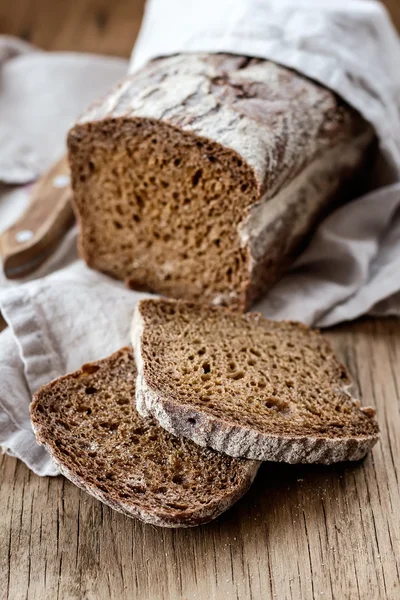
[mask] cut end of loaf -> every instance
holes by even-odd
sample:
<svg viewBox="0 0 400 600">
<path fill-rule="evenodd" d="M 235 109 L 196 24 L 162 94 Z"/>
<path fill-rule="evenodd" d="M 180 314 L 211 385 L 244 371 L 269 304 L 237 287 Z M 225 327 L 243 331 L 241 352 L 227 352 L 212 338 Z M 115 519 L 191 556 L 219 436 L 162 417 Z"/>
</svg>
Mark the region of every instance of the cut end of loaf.
<svg viewBox="0 0 400 600">
<path fill-rule="evenodd" d="M 372 128 L 353 110 L 330 91 L 295 72 L 265 60 L 222 54 L 191 53 L 156 59 L 122 80 L 106 97 L 89 108 L 69 133 L 68 141 L 75 209 L 80 227 L 80 245 L 82 256 L 90 266 L 125 281 L 131 287 L 165 295 L 243 311 L 274 284 L 301 249 L 312 229 L 362 162 L 365 151 L 373 137 Z"/>
<path fill-rule="evenodd" d="M 174 437 L 159 427 L 154 419 L 140 417 L 134 407 L 136 370 L 131 349 L 125 348 L 106 359 L 83 366 L 80 370 L 50 383 L 38 391 L 31 406 L 31 418 L 38 442 L 44 445 L 63 474 L 74 483 L 114 509 L 152 524 L 167 527 L 189 527 L 210 521 L 232 505 L 249 487 L 259 466 L 255 461 L 237 460 L 219 454 L 211 450 L 203 450 L 190 441 Z"/>
<path fill-rule="evenodd" d="M 223 309 L 161 299 L 140 301 L 133 323 L 132 339 L 140 364 L 139 373 L 142 383 L 138 400 L 170 432 L 188 437 L 200 445 L 207 446 L 234 456 L 286 462 L 325 463 L 361 459 L 378 440 L 379 429 L 371 411 L 360 409 L 360 405 L 349 393 L 350 379 L 345 367 L 337 360 L 329 344 L 320 333 L 298 323 L 269 321 L 257 314 L 235 315 Z"/>
<path fill-rule="evenodd" d="M 253 174 L 236 153 L 208 140 L 179 130 L 167 124 L 144 118 L 106 120 L 95 124 L 76 125 L 71 131 L 68 138 L 75 208 L 80 225 L 80 246 L 82 255 L 90 266 L 125 281 L 131 288 L 161 293 L 167 296 L 228 305 L 244 311 L 249 277 L 249 254 L 241 245 L 238 228 L 248 206 L 255 202 L 257 185 Z"/>
</svg>

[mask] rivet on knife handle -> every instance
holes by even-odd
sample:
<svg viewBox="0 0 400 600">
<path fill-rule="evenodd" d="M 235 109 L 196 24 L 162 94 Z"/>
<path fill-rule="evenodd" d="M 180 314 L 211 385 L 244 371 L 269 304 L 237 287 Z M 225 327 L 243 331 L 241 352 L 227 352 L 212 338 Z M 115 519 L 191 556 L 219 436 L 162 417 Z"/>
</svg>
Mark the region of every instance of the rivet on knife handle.
<svg viewBox="0 0 400 600">
<path fill-rule="evenodd" d="M 23 215 L 10 228 L 3 232 L 0 238 L 0 250 L 3 260 L 3 267 L 6 277 L 12 279 L 27 276 L 39 267 L 53 252 L 63 236 L 72 224 L 74 219 L 71 203 L 72 191 L 70 186 L 69 169 L 66 157 L 63 157 L 38 180 L 34 187 L 29 205 Z"/>
</svg>

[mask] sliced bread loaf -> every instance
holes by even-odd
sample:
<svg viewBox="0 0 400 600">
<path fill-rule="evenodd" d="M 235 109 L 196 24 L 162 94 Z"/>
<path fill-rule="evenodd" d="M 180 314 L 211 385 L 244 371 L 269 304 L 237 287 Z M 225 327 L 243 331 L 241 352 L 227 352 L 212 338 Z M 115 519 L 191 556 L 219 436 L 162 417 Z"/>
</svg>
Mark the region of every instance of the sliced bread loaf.
<svg viewBox="0 0 400 600">
<path fill-rule="evenodd" d="M 185 436 L 202 446 L 208 446 L 232 456 L 293 463 L 329 463 L 362 458 L 378 439 L 379 431 L 372 408 L 360 408 L 360 403 L 352 398 L 349 391 L 351 381 L 345 368 L 336 358 L 327 340 L 318 332 L 298 323 L 270 321 L 255 313 L 239 315 L 218 307 L 207 307 L 192 303 L 158 299 L 141 301 L 137 306 L 132 325 L 132 337 L 138 369 L 137 392 L 137 407 L 143 413 L 151 413 L 162 426 L 173 434 Z"/>
<path fill-rule="evenodd" d="M 82 256 L 90 266 L 124 280 L 132 287 L 160 293 L 166 296 L 229 306 L 243 310 L 276 281 L 302 245 L 314 225 L 361 164 L 374 134 L 372 128 L 351 108 L 330 91 L 293 71 L 265 60 L 222 54 L 189 54 L 160 58 L 127 77 L 83 115 L 69 133 L 68 144 L 75 208 L 80 228 L 80 245 Z"/>
<path fill-rule="evenodd" d="M 58 379 L 41 388 L 35 395 L 31 408 L 31 418 L 38 442 L 46 447 L 61 472 L 74 483 L 117 511 L 136 517 L 147 523 L 168 527 L 188 527 L 204 523 L 214 518 L 227 509 L 247 491 L 258 469 L 259 462 L 231 458 L 208 449 L 201 449 L 191 441 L 174 437 L 158 426 L 154 419 L 139 417 L 134 405 L 136 370 L 131 349 L 125 347 L 106 359 L 86 365 L 76 372 Z"/>
</svg>

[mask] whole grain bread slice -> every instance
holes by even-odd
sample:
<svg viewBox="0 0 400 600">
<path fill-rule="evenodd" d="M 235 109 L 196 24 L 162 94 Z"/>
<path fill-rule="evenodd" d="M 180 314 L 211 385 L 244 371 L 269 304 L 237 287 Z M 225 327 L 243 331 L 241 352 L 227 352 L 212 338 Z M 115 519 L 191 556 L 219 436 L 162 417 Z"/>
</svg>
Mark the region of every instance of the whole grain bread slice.
<svg viewBox="0 0 400 600">
<path fill-rule="evenodd" d="M 350 395 L 351 379 L 344 366 L 337 360 L 329 343 L 319 332 L 298 323 L 270 321 L 255 313 L 241 315 L 232 313 L 220 307 L 208 307 L 193 303 L 149 298 L 138 303 L 132 326 L 132 340 L 139 372 L 136 389 L 137 407 L 142 414 L 151 414 L 169 432 L 189 438 L 201 446 L 207 446 L 230 455 L 262 460 L 327 464 L 340 461 L 361 459 L 378 440 L 379 430 L 372 408 L 364 408 Z"/>
<path fill-rule="evenodd" d="M 136 370 L 131 348 L 123 348 L 106 359 L 82 366 L 78 371 L 60 378 L 44 386 L 35 394 L 31 409 L 31 418 L 38 442 L 46 447 L 61 472 L 74 483 L 115 510 L 140 519 L 144 522 L 167 527 L 189 527 L 207 522 L 226 510 L 247 491 L 255 476 L 260 463 L 243 459 L 233 459 L 209 449 L 202 449 L 189 440 L 174 437 L 158 426 L 154 419 L 140 417 L 134 405 Z"/>
</svg>

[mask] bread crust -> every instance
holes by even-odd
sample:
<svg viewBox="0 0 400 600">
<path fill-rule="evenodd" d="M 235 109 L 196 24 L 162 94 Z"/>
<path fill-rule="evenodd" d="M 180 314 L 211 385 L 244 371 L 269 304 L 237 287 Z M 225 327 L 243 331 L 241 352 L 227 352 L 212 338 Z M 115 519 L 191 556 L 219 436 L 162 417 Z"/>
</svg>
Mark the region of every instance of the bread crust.
<svg viewBox="0 0 400 600">
<path fill-rule="evenodd" d="M 131 330 L 131 338 L 138 366 L 138 375 L 136 393 L 137 408 L 140 413 L 153 415 L 161 426 L 174 435 L 186 437 L 202 447 L 209 447 L 235 457 L 243 457 L 265 461 L 274 461 L 292 463 L 314 463 L 329 464 L 342 461 L 354 461 L 362 459 L 379 439 L 379 430 L 374 419 L 375 411 L 368 407 L 360 409 L 375 425 L 373 434 L 349 437 L 332 437 L 326 436 L 269 434 L 222 417 L 218 418 L 206 411 L 202 411 L 198 406 L 186 404 L 164 393 L 160 387 L 154 385 L 155 379 L 144 356 L 142 341 L 146 328 L 151 328 L 151 320 L 146 318 L 146 303 L 178 303 L 161 299 L 139 302 L 134 314 Z M 335 359 L 338 370 L 342 375 L 343 381 L 337 384 L 338 391 L 350 397 L 351 377 L 343 365 Z M 295 324 L 306 330 L 310 329 L 304 325 Z M 359 402 L 353 399 L 355 406 L 359 408 Z"/>
</svg>

